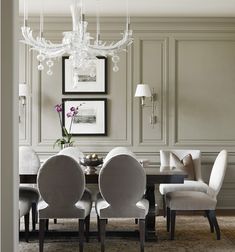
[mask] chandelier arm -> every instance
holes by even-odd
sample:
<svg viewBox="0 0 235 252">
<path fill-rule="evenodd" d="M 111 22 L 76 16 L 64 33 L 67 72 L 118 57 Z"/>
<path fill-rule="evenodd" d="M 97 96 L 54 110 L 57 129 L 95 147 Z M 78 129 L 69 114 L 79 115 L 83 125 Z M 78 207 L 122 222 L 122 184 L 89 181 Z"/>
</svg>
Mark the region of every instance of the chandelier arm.
<svg viewBox="0 0 235 252">
<path fill-rule="evenodd" d="M 51 59 L 63 56 L 64 55 L 66 51 L 64 50 L 51 51 L 49 54 L 47 49 L 47 51 L 43 51 L 43 49 L 39 49 L 39 48 L 32 47 L 30 50 L 38 51 L 45 56 L 45 58 Z"/>
<path fill-rule="evenodd" d="M 67 45 L 65 44 L 54 44 L 49 41 L 48 41 L 43 38 L 36 37 L 36 39 L 34 38 L 31 30 L 30 27 L 22 27 L 22 34 L 25 40 L 21 41 L 22 42 L 32 47 L 32 50 L 38 51 L 46 56 L 46 58 L 53 58 L 61 56 L 67 51 Z"/>
<path fill-rule="evenodd" d="M 88 48 L 90 50 L 99 51 L 103 50 L 101 51 L 108 51 L 113 50 L 117 51 L 121 51 L 124 49 L 121 47 L 124 47 L 128 45 L 133 42 L 133 38 L 128 35 L 127 35 L 123 37 L 123 39 L 115 43 L 111 43 L 111 44 L 107 46 L 106 47 L 104 42 L 103 45 L 89 45 Z"/>
</svg>

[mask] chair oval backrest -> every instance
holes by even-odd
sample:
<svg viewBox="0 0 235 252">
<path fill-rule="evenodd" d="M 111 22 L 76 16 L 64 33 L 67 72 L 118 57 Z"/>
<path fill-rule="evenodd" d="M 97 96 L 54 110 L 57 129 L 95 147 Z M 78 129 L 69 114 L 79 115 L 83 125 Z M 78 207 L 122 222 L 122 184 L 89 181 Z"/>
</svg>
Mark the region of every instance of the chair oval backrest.
<svg viewBox="0 0 235 252">
<path fill-rule="evenodd" d="M 144 169 L 136 159 L 129 155 L 125 154 L 121 154 L 113 157 L 108 160 L 101 169 L 99 176 L 99 188 L 102 195 L 105 200 L 112 206 L 131 206 L 135 204 L 143 197 L 146 187 L 146 174 Z"/>
<path fill-rule="evenodd" d="M 219 192 L 223 183 L 224 178 L 227 166 L 227 161 L 228 155 L 226 150 L 222 150 L 218 155 L 214 163 L 211 173 L 209 182 L 209 186 L 214 192 L 216 196 Z"/>
<path fill-rule="evenodd" d="M 84 156 L 83 152 L 80 151 L 78 147 L 68 147 L 63 149 L 58 153 L 60 154 L 72 157 L 73 158 L 79 163 L 81 157 L 82 159 Z"/>
<path fill-rule="evenodd" d="M 56 155 L 49 158 L 42 166 L 39 171 L 37 180 L 39 191 L 44 201 L 50 206 L 56 206 L 61 207 L 66 206 L 66 207 L 74 205 L 76 202 L 80 200 L 82 196 L 85 189 L 85 177 L 84 173 L 78 163 L 72 158 L 68 156 L 62 155 Z"/>
<path fill-rule="evenodd" d="M 196 181 L 197 180 L 202 180 L 201 171 L 201 151 L 199 150 L 179 150 L 173 149 L 171 150 L 160 150 L 160 159 L 161 167 L 160 166 L 161 172 L 164 166 L 169 166 L 170 164 L 170 153 L 174 153 L 180 160 L 184 158 L 186 155 L 191 154 L 193 161 L 195 172 Z"/>
<path fill-rule="evenodd" d="M 136 160 L 136 157 L 134 153 L 132 151 L 125 147 L 116 147 L 114 148 L 110 151 L 109 152 L 105 158 L 104 161 L 104 163 L 108 161 L 111 158 L 117 155 L 119 155 L 124 154 L 129 155 L 135 158 Z"/>
<path fill-rule="evenodd" d="M 38 156 L 34 150 L 31 147 L 27 146 L 20 146 L 19 149 L 19 173 L 22 174 L 26 173 L 26 174 L 30 173 L 31 174 L 37 174 L 40 167 L 40 161 Z"/>
</svg>

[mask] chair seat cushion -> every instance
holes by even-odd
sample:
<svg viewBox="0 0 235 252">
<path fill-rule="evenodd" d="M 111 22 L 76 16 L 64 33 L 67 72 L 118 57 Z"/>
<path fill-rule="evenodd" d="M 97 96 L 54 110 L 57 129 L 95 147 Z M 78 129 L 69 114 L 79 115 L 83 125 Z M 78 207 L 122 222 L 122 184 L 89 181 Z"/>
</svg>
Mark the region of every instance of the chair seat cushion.
<svg viewBox="0 0 235 252">
<path fill-rule="evenodd" d="M 159 189 L 160 193 L 163 195 L 164 195 L 170 192 L 179 191 L 194 191 L 207 192 L 208 188 L 208 185 L 200 181 L 189 180 L 185 180 L 184 183 L 185 184 L 160 184 Z"/>
<path fill-rule="evenodd" d="M 39 193 L 37 189 L 32 187 L 20 186 L 19 189 L 19 198 L 25 198 L 29 200 L 33 203 L 37 203 L 39 200 Z"/>
<path fill-rule="evenodd" d="M 83 195 L 81 199 L 75 204 L 74 208 L 70 209 L 72 211 L 68 211 L 69 209 L 61 209 L 55 208 L 51 209 L 46 202 L 42 200 L 38 202 L 39 218 L 79 218 L 83 219 L 87 217 L 90 213 L 92 205 L 91 197 L 91 193 L 87 190 L 85 190 Z M 81 209 L 83 211 L 77 211 Z"/>
<path fill-rule="evenodd" d="M 125 208 L 124 206 L 116 207 L 115 206 L 115 210 L 110 209 L 110 211 L 101 211 L 107 209 L 109 206 L 108 202 L 102 198 L 101 194 L 98 194 L 98 198 L 96 202 L 96 211 L 99 217 L 102 218 L 131 218 L 144 219 L 146 216 L 149 210 L 149 201 L 145 199 L 140 200 L 136 205 L 136 206 L 141 210 L 136 212 L 136 207 L 132 209 L 133 208 L 129 207 Z"/>
<path fill-rule="evenodd" d="M 87 184 L 86 186 L 86 190 L 90 192 L 91 194 L 92 200 L 94 203 L 97 199 L 97 196 L 99 192 L 99 188 L 98 184 Z"/>
<path fill-rule="evenodd" d="M 216 206 L 217 201 L 209 196 L 208 194 L 204 192 L 190 191 L 178 191 L 174 192 L 171 192 L 166 194 L 166 205 L 172 210 L 214 210 Z"/>
<path fill-rule="evenodd" d="M 28 213 L 29 213 L 32 203 L 31 201 L 26 199 L 27 198 L 22 198 L 24 199 L 20 199 L 19 202 L 19 217 L 21 217 L 27 214 Z"/>
<path fill-rule="evenodd" d="M 75 205 L 76 207 L 80 209 L 84 209 L 85 213 L 84 211 L 84 217 L 88 216 L 90 214 L 92 206 L 92 197 L 91 193 L 87 190 L 85 190 L 83 195 L 81 199 L 81 200 L 78 201 Z"/>
</svg>

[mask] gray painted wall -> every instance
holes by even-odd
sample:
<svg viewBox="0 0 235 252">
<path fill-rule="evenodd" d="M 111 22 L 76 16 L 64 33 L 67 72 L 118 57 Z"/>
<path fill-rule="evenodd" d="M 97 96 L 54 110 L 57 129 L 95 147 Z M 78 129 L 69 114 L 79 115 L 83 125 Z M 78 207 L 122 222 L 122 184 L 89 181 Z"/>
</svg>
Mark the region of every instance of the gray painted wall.
<svg viewBox="0 0 235 252">
<path fill-rule="evenodd" d="M 108 98 L 108 137 L 77 137 L 76 142 L 84 153 L 95 152 L 104 156 L 112 148 L 116 146 L 126 146 L 132 149 L 139 158 L 146 158 L 150 160 L 150 166 L 159 166 L 159 150 L 173 148 L 193 148 L 202 150 L 202 175 L 207 182 L 213 162 L 219 150 L 225 147 L 229 152 L 229 165 L 224 184 L 219 197 L 219 208 L 235 208 L 235 126 L 235 112 L 234 108 L 235 94 L 235 19 L 213 18 L 201 19 L 177 18 L 132 18 L 132 26 L 134 33 L 134 43 L 127 53 L 121 53 L 120 70 L 117 74 L 113 72 L 111 60 L 108 60 L 108 95 L 62 95 L 62 70 L 61 59 L 55 64 L 53 77 L 47 76 L 46 71 L 41 74 L 36 70 L 37 64 L 36 57 L 34 52 L 26 50 L 24 45 L 20 44 L 20 81 L 26 81 L 31 90 L 31 96 L 27 97 L 26 112 L 21 111 L 22 115 L 19 127 L 20 145 L 31 145 L 39 154 L 42 161 L 59 150 L 52 147 L 54 142 L 60 135 L 60 129 L 57 116 L 53 109 L 54 105 L 61 101 L 61 98 Z M 133 97 L 137 83 L 147 83 L 157 92 L 157 124 L 153 126 L 148 122 L 151 113 L 150 100 L 145 107 L 141 108 L 139 99 Z M 47 18 L 45 26 L 45 37 L 60 43 L 62 31 L 71 29 L 70 18 Z M 124 26 L 124 19 L 118 18 L 103 18 L 102 29 L 102 39 L 110 41 L 117 39 L 119 33 Z M 89 28 L 93 31 L 95 30 L 94 19 L 90 18 Z M 37 29 L 33 21 L 32 26 Z"/>
</svg>

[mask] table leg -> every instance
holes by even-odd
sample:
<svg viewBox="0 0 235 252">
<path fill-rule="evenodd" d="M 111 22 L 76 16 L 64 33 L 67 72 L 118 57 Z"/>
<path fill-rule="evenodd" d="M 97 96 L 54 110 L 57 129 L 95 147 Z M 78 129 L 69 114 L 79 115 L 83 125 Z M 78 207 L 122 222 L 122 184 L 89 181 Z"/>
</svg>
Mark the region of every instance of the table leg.
<svg viewBox="0 0 235 252">
<path fill-rule="evenodd" d="M 146 190 L 145 197 L 149 202 L 149 212 L 147 216 L 146 217 L 146 240 L 149 241 L 156 241 L 157 239 L 157 237 L 155 229 L 155 186 L 153 185 L 149 185 Z"/>
</svg>

